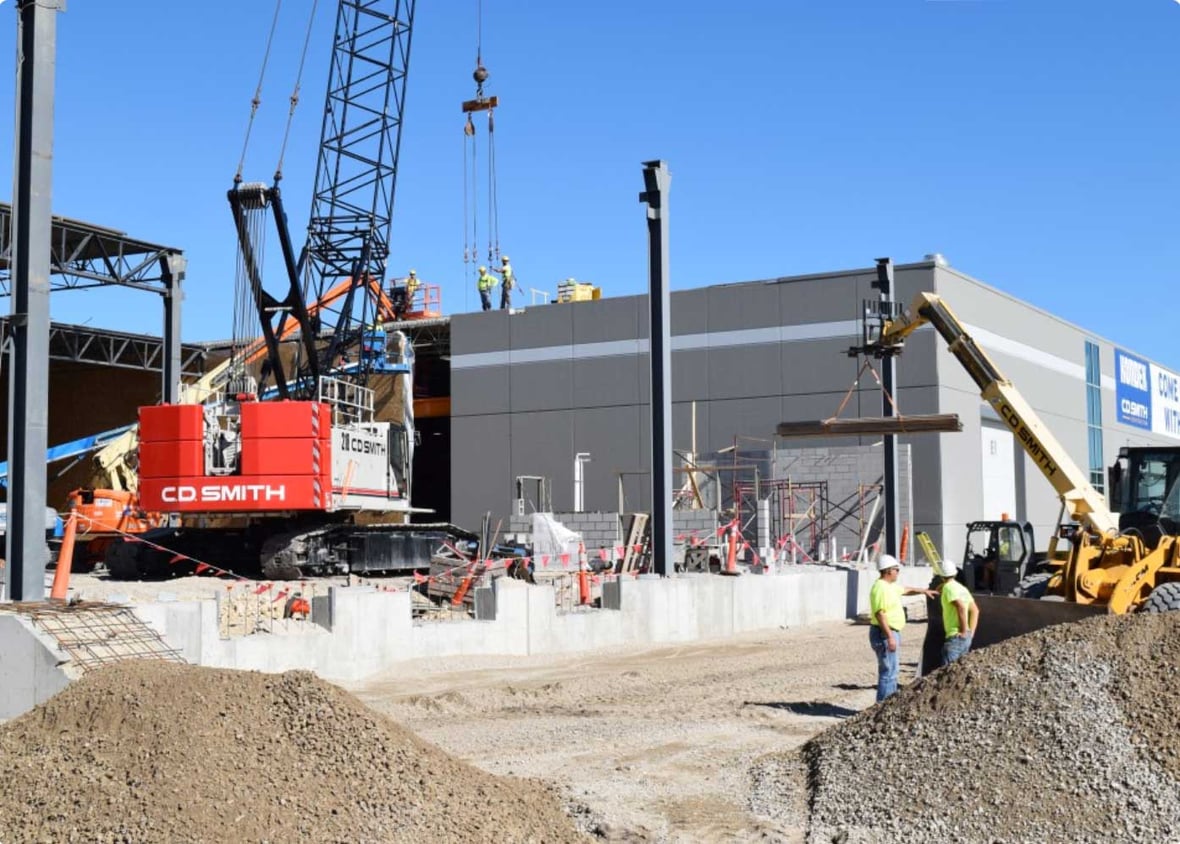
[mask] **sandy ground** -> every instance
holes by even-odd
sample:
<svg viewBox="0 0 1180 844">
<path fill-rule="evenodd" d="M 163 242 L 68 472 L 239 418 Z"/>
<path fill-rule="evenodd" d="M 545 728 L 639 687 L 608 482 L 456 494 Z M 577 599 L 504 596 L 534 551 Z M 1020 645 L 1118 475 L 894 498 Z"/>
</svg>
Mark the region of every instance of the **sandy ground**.
<svg viewBox="0 0 1180 844">
<path fill-rule="evenodd" d="M 758 760 L 797 747 L 813 735 L 873 703 L 876 672 L 865 625 L 829 623 L 795 629 L 751 634 L 715 643 L 591 653 L 573 657 L 461 658 L 405 663 L 394 673 L 351 688 L 362 700 L 450 752 L 490 772 L 539 778 L 556 784 L 584 827 L 611 841 L 802 841 L 804 788 L 801 770 L 766 772 Z M 913 679 L 925 625 L 911 622 L 902 649 L 902 683 Z"/>
<path fill-rule="evenodd" d="M 769 758 L 794 749 L 818 732 L 873 704 L 876 675 L 866 625 L 839 622 L 745 635 L 718 642 L 654 648 L 626 648 L 560 657 L 460 657 L 403 662 L 388 674 L 351 688 L 363 701 L 446 750 L 488 772 L 541 779 L 555 784 L 583 828 L 606 840 L 666 842 L 731 841 L 802 842 L 805 812 L 805 788 L 801 765 L 788 770 Z M 131 603 L 210 598 L 220 591 L 250 591 L 257 585 L 201 576 L 142 582 L 111 581 L 101 574 L 73 576 L 70 588 L 87 600 L 114 599 Z M 925 623 L 910 622 L 902 650 L 902 683 L 914 679 Z M 922 603 L 914 601 L 910 618 L 923 615 Z M 317 581 L 308 591 L 326 590 L 329 582 Z"/>
</svg>

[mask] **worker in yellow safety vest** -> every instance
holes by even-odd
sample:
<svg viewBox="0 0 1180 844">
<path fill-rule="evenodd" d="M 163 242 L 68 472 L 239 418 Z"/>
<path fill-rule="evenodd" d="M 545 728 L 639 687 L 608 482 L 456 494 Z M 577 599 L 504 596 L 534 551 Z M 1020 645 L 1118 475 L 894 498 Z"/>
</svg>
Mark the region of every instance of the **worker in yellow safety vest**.
<svg viewBox="0 0 1180 844">
<path fill-rule="evenodd" d="M 870 609 L 870 644 L 877 657 L 878 668 L 877 703 L 882 701 L 897 691 L 901 634 L 906 622 L 902 596 L 921 594 L 931 598 L 936 596 L 935 591 L 901 586 L 898 582 L 900 574 L 900 562 L 890 554 L 883 554 L 878 563 L 879 578 L 872 584 L 869 597 Z"/>
<path fill-rule="evenodd" d="M 945 638 L 941 654 L 941 662 L 944 667 L 959 659 L 969 651 L 979 622 L 979 608 L 970 591 L 955 579 L 959 569 L 954 561 L 944 559 L 935 566 L 935 572 L 940 580 L 938 586 Z"/>
<path fill-rule="evenodd" d="M 492 309 L 491 298 L 491 291 L 498 283 L 497 279 L 488 273 L 486 266 L 480 266 L 477 284 L 477 288 L 480 294 L 483 311 L 488 311 Z"/>
<path fill-rule="evenodd" d="M 407 298 L 407 302 L 412 310 L 415 295 L 421 284 L 420 279 L 417 277 L 415 269 L 410 269 L 406 282 Z"/>
<path fill-rule="evenodd" d="M 510 294 L 515 285 L 515 280 L 514 273 L 510 264 L 509 256 L 502 256 L 502 265 L 499 269 L 494 267 L 492 271 L 500 275 L 502 279 L 500 309 L 508 309 L 510 302 Z"/>
<path fill-rule="evenodd" d="M 395 320 L 399 321 L 404 319 L 407 311 L 413 309 L 413 298 L 420 283 L 416 275 L 416 271 L 411 269 L 407 278 L 394 283 L 390 292 L 391 303 Z"/>
</svg>

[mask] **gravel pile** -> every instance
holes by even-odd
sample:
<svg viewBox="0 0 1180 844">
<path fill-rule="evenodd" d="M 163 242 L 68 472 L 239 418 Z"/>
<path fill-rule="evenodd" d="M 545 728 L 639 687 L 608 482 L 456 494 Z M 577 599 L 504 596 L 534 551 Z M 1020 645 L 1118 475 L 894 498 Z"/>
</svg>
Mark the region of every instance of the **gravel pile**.
<svg viewBox="0 0 1180 844">
<path fill-rule="evenodd" d="M 28 841 L 210 841 L 469 842 L 502 841 L 572 842 L 582 840 L 552 794 L 536 783 L 489 775 L 452 757 L 360 703 L 355 697 L 305 672 L 269 675 L 133 660 L 91 672 L 40 707 L 0 727 L 0 838 L 6 844 Z"/>
<path fill-rule="evenodd" d="M 821 734 L 803 748 L 810 781 L 810 842 L 1010 842 L 1055 841 L 1084 842 L 1180 840 L 1180 683 L 1174 679 L 1180 660 L 1180 613 L 1096 617 L 1077 623 L 1049 628 L 981 650 L 901 691 L 898 695 Z"/>
</svg>

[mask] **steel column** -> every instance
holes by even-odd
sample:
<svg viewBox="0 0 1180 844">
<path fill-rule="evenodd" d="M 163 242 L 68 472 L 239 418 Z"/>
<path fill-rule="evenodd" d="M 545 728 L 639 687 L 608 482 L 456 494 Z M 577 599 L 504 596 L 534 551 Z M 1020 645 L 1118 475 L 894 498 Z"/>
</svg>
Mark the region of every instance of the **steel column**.
<svg viewBox="0 0 1180 844">
<path fill-rule="evenodd" d="M 13 285 L 8 454 L 10 470 L 6 549 L 7 595 L 14 601 L 41 601 L 45 597 L 47 451 L 50 262 L 52 222 L 51 204 L 56 17 L 65 0 L 19 0 L 18 5 L 18 84 L 13 202 Z"/>
<path fill-rule="evenodd" d="M 182 370 L 181 317 L 183 295 L 182 284 L 186 274 L 187 260 L 181 253 L 172 252 L 162 259 L 165 290 L 163 295 L 164 315 L 162 346 L 162 389 L 161 394 L 163 402 L 173 404 L 179 402 L 179 389 Z"/>
<path fill-rule="evenodd" d="M 899 544 L 899 517 L 897 501 L 898 475 L 896 452 L 896 435 L 884 434 L 883 439 L 884 462 L 883 499 L 883 511 L 885 534 L 883 553 L 897 556 Z M 883 355 L 881 361 L 883 394 L 882 399 L 882 416 L 888 418 L 895 415 L 894 401 L 895 389 L 896 355 L 892 353 Z M 894 278 L 892 261 L 888 258 L 881 258 L 876 260 L 877 278 L 873 285 L 879 290 L 883 313 L 889 313 L 892 306 Z"/>
<path fill-rule="evenodd" d="M 647 205 L 649 248 L 650 373 L 651 473 L 651 531 L 654 572 L 660 576 L 672 573 L 673 532 L 672 513 L 671 348 L 669 274 L 669 242 L 667 222 L 668 210 L 667 195 L 671 177 L 664 161 L 643 162 L 645 190 L 638 198 Z"/>
</svg>

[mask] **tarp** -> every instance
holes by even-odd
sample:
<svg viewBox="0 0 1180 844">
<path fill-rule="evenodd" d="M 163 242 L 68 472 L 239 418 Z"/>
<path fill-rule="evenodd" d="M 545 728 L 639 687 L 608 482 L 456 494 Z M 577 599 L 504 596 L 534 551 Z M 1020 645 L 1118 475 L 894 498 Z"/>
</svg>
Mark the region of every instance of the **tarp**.
<svg viewBox="0 0 1180 844">
<path fill-rule="evenodd" d="M 532 534 L 534 559 L 547 554 L 559 566 L 564 560 L 568 560 L 568 567 L 577 568 L 579 560 L 579 547 L 582 541 L 582 535 L 570 529 L 547 513 L 535 512 L 532 516 Z"/>
</svg>

